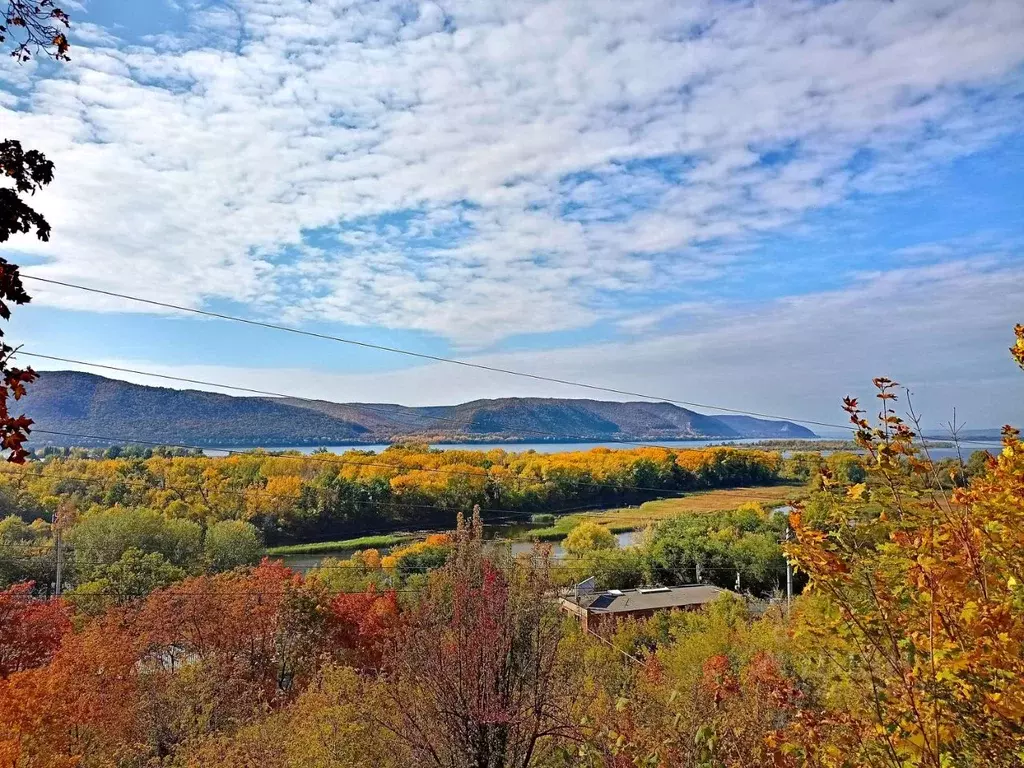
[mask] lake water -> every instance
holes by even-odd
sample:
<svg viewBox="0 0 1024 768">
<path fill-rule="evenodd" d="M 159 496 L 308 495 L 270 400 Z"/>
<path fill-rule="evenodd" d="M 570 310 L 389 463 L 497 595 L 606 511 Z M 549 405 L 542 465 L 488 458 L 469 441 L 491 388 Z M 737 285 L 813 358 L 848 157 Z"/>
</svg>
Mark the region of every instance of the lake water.
<svg viewBox="0 0 1024 768">
<path fill-rule="evenodd" d="M 652 442 L 529 442 L 517 443 L 443 443 L 431 444 L 430 447 L 442 450 L 464 450 L 487 451 L 498 449 L 511 453 L 534 451 L 538 453 L 554 453 L 576 451 L 586 451 L 596 448 L 629 449 L 641 446 L 659 446 L 669 448 L 699 448 L 715 445 L 740 445 L 758 443 L 761 439 L 741 439 L 725 441 L 717 440 L 672 440 Z M 266 448 L 273 451 L 295 451 L 308 455 L 320 449 L 339 454 L 352 450 L 382 452 L 391 446 L 386 444 L 360 444 L 317 446 L 295 446 Z M 211 456 L 226 456 L 226 451 L 220 448 L 203 449 L 205 454 Z M 253 450 L 260 446 L 227 446 L 232 451 Z"/>
<path fill-rule="evenodd" d="M 641 443 L 605 442 L 546 442 L 524 443 L 475 443 L 433 444 L 429 447 L 444 450 L 465 450 L 488 451 L 498 449 L 511 453 L 533 451 L 544 454 L 590 450 L 596 448 L 603 448 L 627 450 L 641 445 L 648 446 L 654 445 L 674 449 L 695 449 L 721 445 L 740 446 L 755 444 L 763 439 L 720 440 L 675 440 Z M 272 451 L 294 451 L 307 455 L 319 450 L 326 450 L 335 454 L 342 454 L 352 450 L 382 452 L 388 448 L 390 444 L 370 444 L 364 445 L 298 446 L 267 448 Z M 1001 444 L 997 439 L 990 442 L 978 442 L 966 443 L 961 446 L 961 452 L 965 460 L 976 450 L 985 450 L 995 454 L 1001 450 Z M 933 460 L 957 457 L 957 448 L 930 448 Z M 227 456 L 226 449 L 210 448 L 203 451 L 208 456 Z M 229 447 L 233 451 L 255 450 L 258 446 Z M 783 451 L 783 456 L 788 455 L 792 451 Z M 836 438 L 815 438 L 820 440 Z M 831 452 L 821 451 L 825 455 Z M 809 443 L 815 439 L 808 438 Z"/>
</svg>

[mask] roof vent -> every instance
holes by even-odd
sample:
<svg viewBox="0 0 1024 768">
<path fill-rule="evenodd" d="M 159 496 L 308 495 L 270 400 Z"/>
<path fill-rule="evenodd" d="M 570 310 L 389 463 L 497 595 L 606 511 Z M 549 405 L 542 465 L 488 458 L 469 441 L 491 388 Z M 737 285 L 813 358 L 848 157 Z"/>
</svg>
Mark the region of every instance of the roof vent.
<svg viewBox="0 0 1024 768">
<path fill-rule="evenodd" d="M 649 588 L 641 588 L 638 590 L 641 594 L 662 593 L 671 591 L 670 587 L 651 587 Z"/>
<path fill-rule="evenodd" d="M 612 595 L 617 596 L 622 596 L 623 594 L 622 590 L 616 589 L 609 589 L 606 593 Z"/>
</svg>

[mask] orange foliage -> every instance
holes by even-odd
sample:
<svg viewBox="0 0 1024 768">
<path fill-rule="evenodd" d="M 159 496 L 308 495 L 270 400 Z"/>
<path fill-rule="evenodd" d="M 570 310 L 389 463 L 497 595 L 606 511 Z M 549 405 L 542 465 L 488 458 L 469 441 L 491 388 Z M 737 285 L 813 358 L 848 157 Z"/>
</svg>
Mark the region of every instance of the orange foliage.
<svg viewBox="0 0 1024 768">
<path fill-rule="evenodd" d="M 63 602 L 19 599 L 28 594 L 23 586 L 0 594 L 0 654 L 10 675 L 0 681 L 0 765 L 36 765 L 68 768 L 79 765 L 142 764 L 148 756 L 168 754 L 192 738 L 254 720 L 294 699 L 322 664 L 338 656 L 367 670 L 379 667 L 385 641 L 398 625 L 399 613 L 395 592 L 328 595 L 318 582 L 307 581 L 277 562 L 266 561 L 248 573 L 234 572 L 188 579 L 152 594 L 136 608 L 112 610 L 71 634 Z"/>
<path fill-rule="evenodd" d="M 111 760 L 129 760 L 143 752 L 144 732 L 139 683 L 139 659 L 143 644 L 133 631 L 128 614 L 114 612 L 91 623 L 81 632 L 68 635 L 50 664 L 13 675 L 0 683 L 0 755 L 3 765 L 37 765 L 58 768 L 75 766 L 90 756 L 103 755 Z"/>
<path fill-rule="evenodd" d="M 364 593 L 340 593 L 331 600 L 331 647 L 336 651 L 349 651 L 351 660 L 357 667 L 379 668 L 385 640 L 395 629 L 398 621 L 398 606 L 394 590 L 379 595 L 372 584 Z"/>
</svg>

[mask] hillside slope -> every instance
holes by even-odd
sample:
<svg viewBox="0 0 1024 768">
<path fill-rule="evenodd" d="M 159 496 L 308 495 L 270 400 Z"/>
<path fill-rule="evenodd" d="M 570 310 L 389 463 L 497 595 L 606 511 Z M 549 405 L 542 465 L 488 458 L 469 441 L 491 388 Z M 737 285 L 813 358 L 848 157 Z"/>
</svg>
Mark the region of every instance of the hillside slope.
<svg viewBox="0 0 1024 768">
<path fill-rule="evenodd" d="M 206 392 L 143 386 L 80 372 L 43 372 L 23 403 L 26 414 L 37 422 L 33 444 L 85 444 L 136 440 L 205 445 L 315 445 L 371 443 L 413 438 L 432 441 L 505 441 L 528 440 L 597 441 L 761 437 L 814 437 L 813 432 L 790 422 L 778 422 L 742 417 L 712 417 L 666 403 L 640 402 L 612 402 L 582 399 L 512 398 L 474 401 L 454 406 L 412 407 L 393 404 L 370 404 L 231 396 Z M 97 436 L 96 440 L 44 434 L 44 430 Z"/>
<path fill-rule="evenodd" d="M 589 439 L 606 440 L 642 438 L 680 439 L 710 437 L 737 438 L 740 433 L 717 419 L 666 403 L 634 402 L 613 402 L 584 399 L 528 398 L 503 398 L 488 400 L 478 400 L 458 405 L 420 408 L 378 404 L 343 404 L 320 401 L 287 400 L 290 405 L 319 411 L 334 417 L 354 421 L 374 430 L 393 435 L 483 435 L 537 439 L 553 434 L 565 439 Z"/>
<path fill-rule="evenodd" d="M 30 386 L 28 395 L 18 404 L 35 422 L 33 444 L 45 443 L 67 445 L 95 443 L 126 442 L 132 439 L 157 442 L 209 445 L 254 445 L 321 444 L 359 440 L 367 431 L 364 426 L 306 409 L 301 409 L 266 398 L 233 397 L 215 393 L 144 386 L 84 373 L 68 371 L 47 372 Z M 42 434 L 38 430 L 49 430 L 114 438 L 93 441 Z"/>
<path fill-rule="evenodd" d="M 812 435 L 811 431 L 806 428 L 789 421 L 777 421 L 761 419 L 743 415 L 718 415 L 715 419 L 726 424 L 744 438 L 804 438 Z"/>
</svg>

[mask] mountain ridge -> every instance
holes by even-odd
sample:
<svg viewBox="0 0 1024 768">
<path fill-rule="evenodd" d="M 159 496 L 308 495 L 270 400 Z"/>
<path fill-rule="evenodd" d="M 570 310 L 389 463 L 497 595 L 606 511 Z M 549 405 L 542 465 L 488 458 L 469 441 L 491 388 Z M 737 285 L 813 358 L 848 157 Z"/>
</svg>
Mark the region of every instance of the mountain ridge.
<svg viewBox="0 0 1024 768">
<path fill-rule="evenodd" d="M 35 423 L 32 445 L 94 445 L 139 441 L 210 446 L 257 445 L 268 447 L 383 443 L 404 440 L 432 442 L 563 442 L 810 437 L 815 433 L 795 423 L 742 416 L 709 416 L 665 402 L 630 402 L 553 398 L 505 398 L 476 400 L 455 405 L 418 407 L 378 403 L 347 403 L 289 398 L 241 397 L 201 391 L 148 386 L 77 371 L 43 371 L 20 404 Z M 44 434 L 46 431 L 93 435 L 91 440 Z"/>
</svg>

